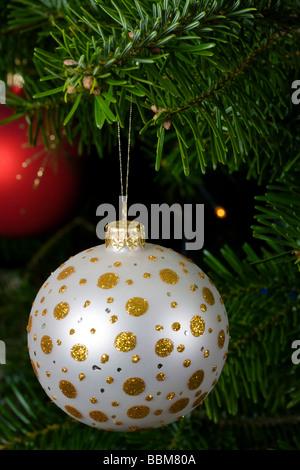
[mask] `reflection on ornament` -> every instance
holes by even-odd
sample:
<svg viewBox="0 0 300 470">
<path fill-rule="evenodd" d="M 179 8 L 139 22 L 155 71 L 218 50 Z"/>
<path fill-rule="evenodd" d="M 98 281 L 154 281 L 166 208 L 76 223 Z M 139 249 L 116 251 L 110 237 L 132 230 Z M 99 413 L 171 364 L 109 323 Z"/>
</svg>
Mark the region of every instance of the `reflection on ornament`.
<svg viewBox="0 0 300 470">
<path fill-rule="evenodd" d="M 122 249 L 112 243 L 96 246 L 72 257 L 51 274 L 38 293 L 32 307 L 27 328 L 29 353 L 34 372 L 50 399 L 72 417 L 90 426 L 104 430 L 130 432 L 161 427 L 180 419 L 203 402 L 218 380 L 226 360 L 229 337 L 228 320 L 224 304 L 217 289 L 207 275 L 189 259 L 165 247 L 142 242 L 140 233 L 135 225 L 134 236 L 140 241 L 134 250 L 125 243 Z"/>
</svg>

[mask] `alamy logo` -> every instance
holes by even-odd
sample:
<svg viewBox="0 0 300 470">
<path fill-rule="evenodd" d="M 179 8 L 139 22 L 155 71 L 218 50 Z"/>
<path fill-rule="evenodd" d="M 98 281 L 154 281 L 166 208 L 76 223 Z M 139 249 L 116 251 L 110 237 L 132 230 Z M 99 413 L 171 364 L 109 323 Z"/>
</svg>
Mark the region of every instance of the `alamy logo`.
<svg viewBox="0 0 300 470">
<path fill-rule="evenodd" d="M 292 89 L 293 89 L 297 90 L 293 92 L 291 97 L 293 104 L 297 105 L 300 104 L 300 80 L 295 80 L 292 84 Z"/>
<path fill-rule="evenodd" d="M 292 349 L 296 349 L 295 350 L 292 354 L 291 359 L 293 363 L 293 364 L 298 365 L 300 362 L 300 340 L 294 340 L 291 346 Z"/>
<path fill-rule="evenodd" d="M 1 341 L 0 339 L 0 365 L 2 364 L 6 364 L 6 347 L 4 341 Z"/>
<path fill-rule="evenodd" d="M 199 250 L 203 248 L 204 242 L 204 204 L 184 204 L 183 207 L 179 204 L 175 203 L 171 206 L 165 203 L 161 204 L 151 204 L 149 211 L 144 204 L 137 203 L 132 205 L 128 208 L 128 218 L 133 221 L 137 221 L 143 224 L 145 228 L 145 237 L 153 240 L 162 239 L 186 239 L 185 250 Z M 96 235 L 101 240 L 105 240 L 105 228 L 108 223 L 117 220 L 121 220 L 122 217 L 117 218 L 115 207 L 111 204 L 100 204 L 96 211 L 96 215 L 102 217 L 96 228 Z M 122 196 L 119 199 L 119 214 L 122 214 Z"/>
<path fill-rule="evenodd" d="M 1 80 L 0 81 L 0 104 L 5 104 L 6 102 L 6 87 L 5 83 Z"/>
</svg>

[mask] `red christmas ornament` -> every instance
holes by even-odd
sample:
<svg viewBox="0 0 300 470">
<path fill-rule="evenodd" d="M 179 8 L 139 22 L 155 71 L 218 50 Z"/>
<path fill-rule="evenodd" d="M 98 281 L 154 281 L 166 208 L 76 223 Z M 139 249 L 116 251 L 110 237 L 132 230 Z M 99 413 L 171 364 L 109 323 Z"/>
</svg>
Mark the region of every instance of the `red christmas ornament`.
<svg viewBox="0 0 300 470">
<path fill-rule="evenodd" d="M 47 149 L 40 138 L 34 148 L 28 142 L 28 125 L 24 117 L 0 126 L 0 236 L 14 238 L 36 236 L 54 228 L 65 219 L 74 206 L 79 191 L 79 173 L 75 164 L 74 149 L 69 149 L 67 144 L 62 143 L 58 144 L 54 135 L 49 135 L 49 143 L 50 149 Z M 10 117 L 14 112 L 4 105 L 0 105 L 0 120 Z M 73 152 L 72 157 L 68 158 L 71 153 Z"/>
</svg>

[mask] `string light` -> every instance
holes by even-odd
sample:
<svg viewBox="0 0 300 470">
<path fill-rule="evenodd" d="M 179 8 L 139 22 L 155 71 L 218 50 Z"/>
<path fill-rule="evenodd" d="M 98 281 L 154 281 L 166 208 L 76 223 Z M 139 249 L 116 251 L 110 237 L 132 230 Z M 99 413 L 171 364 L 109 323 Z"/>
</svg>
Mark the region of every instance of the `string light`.
<svg viewBox="0 0 300 470">
<path fill-rule="evenodd" d="M 222 219 L 226 217 L 227 213 L 225 209 L 221 206 L 217 206 L 215 209 L 215 213 L 217 217 Z"/>
</svg>

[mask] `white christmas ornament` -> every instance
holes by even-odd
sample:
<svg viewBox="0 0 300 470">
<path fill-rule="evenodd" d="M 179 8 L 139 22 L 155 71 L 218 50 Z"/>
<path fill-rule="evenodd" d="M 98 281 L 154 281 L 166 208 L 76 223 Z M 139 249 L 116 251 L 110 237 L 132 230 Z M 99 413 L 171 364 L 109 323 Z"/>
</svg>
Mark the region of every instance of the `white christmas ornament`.
<svg viewBox="0 0 300 470">
<path fill-rule="evenodd" d="M 71 258 L 51 274 L 38 293 L 32 307 L 27 328 L 30 359 L 37 378 L 52 401 L 69 415 L 90 426 L 104 430 L 128 432 L 155 428 L 169 424 L 181 418 L 200 404 L 213 388 L 219 377 L 226 359 L 229 337 L 228 319 L 220 294 L 210 279 L 193 262 L 170 249 L 153 244 L 144 243 L 142 227 L 137 223 L 129 223 L 127 234 L 117 222 L 108 226 L 106 243 L 84 251 Z"/>
</svg>

